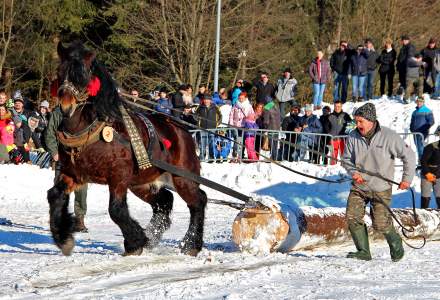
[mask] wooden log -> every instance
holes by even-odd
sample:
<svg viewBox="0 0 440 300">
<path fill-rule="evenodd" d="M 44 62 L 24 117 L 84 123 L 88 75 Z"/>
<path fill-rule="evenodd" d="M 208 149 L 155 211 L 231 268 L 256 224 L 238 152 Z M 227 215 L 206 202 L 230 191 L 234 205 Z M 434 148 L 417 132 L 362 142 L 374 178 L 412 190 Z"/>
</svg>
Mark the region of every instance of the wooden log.
<svg viewBox="0 0 440 300">
<path fill-rule="evenodd" d="M 276 251 L 287 252 L 297 250 L 308 250 L 323 246 L 328 246 L 352 243 L 352 239 L 348 230 L 345 218 L 345 208 L 322 208 L 306 207 L 296 208 L 283 205 L 279 211 L 268 211 L 250 208 L 239 213 L 234 221 L 232 231 L 233 240 L 241 250 L 253 253 L 266 253 Z M 411 209 L 393 209 L 394 213 L 400 222 L 407 228 L 414 228 L 414 232 L 406 232 L 411 239 L 420 239 L 423 235 L 429 240 L 440 239 L 440 210 L 430 209 L 416 209 L 420 224 L 415 225 Z M 368 209 L 364 220 L 367 225 L 372 240 L 383 239 L 382 235 L 374 232 Z M 394 222 L 395 229 L 401 234 L 401 228 Z M 415 240 L 412 244 L 418 244 Z"/>
</svg>

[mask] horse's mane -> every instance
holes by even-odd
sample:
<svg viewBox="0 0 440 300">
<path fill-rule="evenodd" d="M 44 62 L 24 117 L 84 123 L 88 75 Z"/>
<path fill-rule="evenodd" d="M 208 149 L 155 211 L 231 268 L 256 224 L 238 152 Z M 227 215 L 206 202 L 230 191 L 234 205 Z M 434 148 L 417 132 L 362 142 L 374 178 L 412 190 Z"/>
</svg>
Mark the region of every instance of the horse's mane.
<svg viewBox="0 0 440 300">
<path fill-rule="evenodd" d="M 99 119 L 106 119 L 110 118 L 112 119 L 121 120 L 122 118 L 121 114 L 119 110 L 119 106 L 122 102 L 118 92 L 116 83 L 104 66 L 99 62 L 95 59 L 92 64 L 91 68 L 92 74 L 98 77 L 100 81 L 101 85 L 98 94 L 94 97 L 93 102 L 95 106 Z"/>
</svg>

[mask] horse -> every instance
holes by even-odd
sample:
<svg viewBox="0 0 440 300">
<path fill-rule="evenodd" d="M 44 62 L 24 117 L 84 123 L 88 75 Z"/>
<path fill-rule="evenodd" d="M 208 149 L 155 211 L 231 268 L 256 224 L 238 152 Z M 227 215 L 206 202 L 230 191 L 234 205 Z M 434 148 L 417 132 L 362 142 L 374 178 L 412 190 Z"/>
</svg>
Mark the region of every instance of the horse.
<svg viewBox="0 0 440 300">
<path fill-rule="evenodd" d="M 57 70 L 58 80 L 62 84 L 58 90 L 58 98 L 63 118 L 57 133 L 84 141 L 81 145 L 75 147 L 59 143 L 59 162 L 61 166 L 59 179 L 47 193 L 50 210 L 50 229 L 55 243 L 64 255 L 70 255 L 75 244 L 73 234 L 75 223 L 73 216 L 68 212 L 69 194 L 87 183 L 94 183 L 108 185 L 110 196 L 108 210 L 112 221 L 118 225 L 124 238 L 124 255 L 140 255 L 144 248 L 150 249 L 158 244 L 163 234 L 171 225 L 170 215 L 173 205 L 173 190 L 186 202 L 190 215 L 190 221 L 188 229 L 180 245 L 182 253 L 195 256 L 201 251 L 203 244 L 203 231 L 207 196 L 198 184 L 186 178 L 172 174 L 151 164 L 148 168 L 141 168 L 138 163 L 130 139 L 129 133 L 124 123 L 121 109 L 128 107 L 119 94 L 117 85 L 105 67 L 96 58 L 95 52 L 86 48 L 81 42 L 73 42 L 67 48 L 60 42 L 57 47 L 60 63 Z M 176 121 L 158 114 L 140 114 L 131 109 L 126 109 L 151 157 L 200 176 L 200 162 L 196 154 L 194 141 L 187 129 Z M 127 190 L 152 206 L 153 214 L 145 231 L 130 215 L 127 203 Z M 101 135 L 91 141 L 91 135 L 96 136 L 96 124 L 104 124 L 112 129 L 114 139 L 104 141 Z M 145 121 L 145 117 L 153 126 L 153 135 Z"/>
</svg>

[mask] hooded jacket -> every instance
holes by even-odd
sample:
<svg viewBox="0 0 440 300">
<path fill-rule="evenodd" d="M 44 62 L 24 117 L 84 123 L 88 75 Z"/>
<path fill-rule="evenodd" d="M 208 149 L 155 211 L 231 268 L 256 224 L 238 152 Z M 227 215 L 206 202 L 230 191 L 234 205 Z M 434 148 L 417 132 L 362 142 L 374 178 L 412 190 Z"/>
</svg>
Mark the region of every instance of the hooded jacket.
<svg viewBox="0 0 440 300">
<path fill-rule="evenodd" d="M 237 102 L 232 108 L 229 115 L 229 125 L 232 125 L 236 127 L 243 127 L 243 123 L 244 119 L 252 113 L 254 113 L 252 106 L 247 98 L 246 100 L 242 102 L 238 101 Z"/>
</svg>

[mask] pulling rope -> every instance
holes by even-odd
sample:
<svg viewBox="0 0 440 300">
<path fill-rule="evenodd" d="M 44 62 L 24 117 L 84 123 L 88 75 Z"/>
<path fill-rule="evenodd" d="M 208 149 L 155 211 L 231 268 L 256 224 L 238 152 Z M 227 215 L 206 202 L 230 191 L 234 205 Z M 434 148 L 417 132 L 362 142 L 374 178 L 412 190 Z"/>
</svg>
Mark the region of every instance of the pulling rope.
<svg viewBox="0 0 440 300">
<path fill-rule="evenodd" d="M 297 144 L 294 144 L 289 141 L 282 140 L 271 136 L 271 139 L 281 143 L 283 143 L 295 148 L 303 149 L 308 151 L 347 165 L 362 173 L 379 178 L 391 184 L 399 185 L 399 183 L 385 177 L 378 173 L 372 172 L 359 167 L 350 162 L 327 155 L 315 150 L 307 148 Z M 209 133 L 235 143 L 241 147 L 245 147 L 243 144 L 231 138 L 229 138 L 187 122 L 181 119 L 156 110 L 140 104 L 122 99 L 128 104 L 159 114 L 166 116 L 176 121 L 189 127 Z M 331 180 L 315 176 L 298 171 L 284 165 L 263 154 L 256 152 L 262 157 L 274 164 L 282 168 L 299 175 L 320 181 L 330 183 L 343 183 L 353 180 L 347 177 L 336 180 Z M 379 197 L 374 200 L 384 205 L 392 217 L 401 228 L 402 234 L 405 238 L 409 238 L 406 232 L 415 232 L 414 226 L 407 228 L 400 222 L 390 207 Z M 239 209 L 243 209 L 242 205 L 229 202 L 222 200 L 211 199 L 213 203 L 230 206 Z M 413 212 L 413 217 L 416 225 L 420 223 L 416 212 L 415 203 L 415 194 L 413 189 L 409 188 L 412 196 Z M 137 97 L 121 92 L 120 94 L 125 97 L 145 102 L 152 105 L 157 105 L 157 103 L 155 102 Z M 414 249 L 420 249 L 424 247 L 426 243 L 426 237 L 422 236 L 423 240 L 423 244 L 418 247 L 410 245 L 407 241 L 403 239 L 404 243 L 408 246 Z M 220 123 L 236 129 L 245 130 L 242 128 L 223 123 Z M 173 108 L 169 110 L 182 112 L 180 110 Z M 205 118 L 198 117 L 198 118 L 205 119 Z"/>
</svg>

